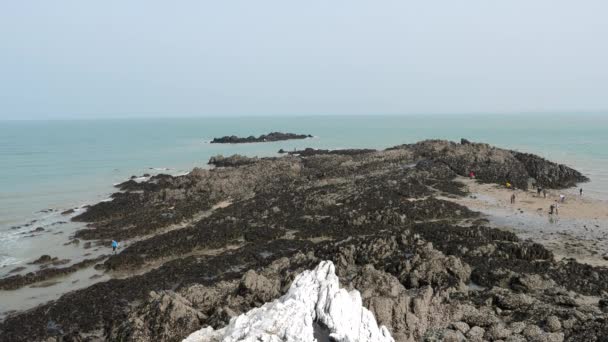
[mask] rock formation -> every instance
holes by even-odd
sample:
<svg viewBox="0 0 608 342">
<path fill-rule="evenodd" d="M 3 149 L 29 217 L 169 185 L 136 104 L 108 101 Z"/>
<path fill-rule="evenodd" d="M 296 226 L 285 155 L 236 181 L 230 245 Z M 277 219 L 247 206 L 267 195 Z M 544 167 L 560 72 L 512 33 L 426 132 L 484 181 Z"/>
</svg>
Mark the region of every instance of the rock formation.
<svg viewBox="0 0 608 342">
<path fill-rule="evenodd" d="M 379 328 L 372 313 L 362 306 L 361 294 L 355 290 L 350 292 L 340 289 L 333 262 L 322 262 L 312 271 L 305 271 L 296 277 L 287 293 L 278 299 L 232 319 L 226 327 L 218 330 L 208 327 L 191 334 L 184 342 L 257 341 L 345 341 L 377 342 L 394 341 L 385 326 Z"/>
<path fill-rule="evenodd" d="M 225 136 L 220 138 L 214 138 L 210 143 L 231 143 L 229 144 L 246 143 L 269 142 L 278 141 L 300 139 L 312 138 L 312 135 L 301 134 L 287 133 L 275 132 L 271 132 L 271 133 L 257 137 L 252 136 L 246 137 L 229 136 Z"/>
<path fill-rule="evenodd" d="M 323 261 L 332 261 L 340 286 L 349 291 L 358 290 L 362 304 L 396 341 L 599 341 L 608 334 L 608 269 L 581 264 L 572 259 L 555 260 L 552 253 L 541 245 L 519 239 L 514 233 L 488 227 L 479 214 L 444 198 L 465 196 L 468 190 L 457 178 L 473 170 L 480 182 L 511 183 L 524 189 L 532 177 L 542 185 L 561 188 L 586 179 L 576 170 L 538 158 L 473 142 L 454 143 L 434 140 L 377 151 L 368 150 L 309 152 L 273 158 L 217 158 L 218 167 L 209 170 L 196 168 L 184 176 L 157 175 L 144 182 L 126 181 L 110 201 L 98 203 L 72 219 L 87 222 L 87 227 L 75 233 L 78 240 L 135 239 L 117 254 L 107 257 L 95 267 L 109 272 L 138 273 L 132 276 L 97 283 L 30 310 L 9 315 L 0 325 L 0 341 L 87 341 L 102 340 L 139 341 L 178 341 L 203 328 L 215 337 L 238 332 L 241 314 L 250 324 L 258 316 L 246 314 L 257 308 L 277 308 L 299 274 L 313 269 Z M 4 288 L 14 288 L 35 282 L 37 277 L 3 279 Z M 316 313 L 318 334 L 339 333 L 331 323 L 321 323 Z M 51 271 L 38 276 L 56 276 Z"/>
<path fill-rule="evenodd" d="M 247 165 L 255 163 L 259 159 L 256 157 L 252 158 L 236 154 L 231 156 L 227 157 L 220 155 L 214 156 L 210 158 L 208 164 L 217 167 L 235 167 Z"/>
</svg>

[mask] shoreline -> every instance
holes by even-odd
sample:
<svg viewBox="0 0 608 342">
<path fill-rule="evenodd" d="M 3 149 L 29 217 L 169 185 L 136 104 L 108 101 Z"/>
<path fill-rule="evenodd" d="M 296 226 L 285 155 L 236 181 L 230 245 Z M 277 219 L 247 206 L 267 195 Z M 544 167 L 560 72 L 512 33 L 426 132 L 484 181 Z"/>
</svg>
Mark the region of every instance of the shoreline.
<svg viewBox="0 0 608 342">
<path fill-rule="evenodd" d="M 464 177 L 459 177 L 458 181 L 465 184 L 471 194 L 460 199 L 446 198 L 448 200 L 465 205 L 470 209 L 481 212 L 489 219 L 492 226 L 513 231 L 523 238 L 542 244 L 554 253 L 557 260 L 573 258 L 580 262 L 596 266 L 608 266 L 608 201 L 587 197 L 583 192 L 583 197 L 579 197 L 578 190 L 581 186 L 584 190 L 585 183 L 580 184 L 579 187 L 559 190 L 548 190 L 546 199 L 542 194 L 538 196 L 536 190 L 510 190 L 501 185 L 480 183 Z M 549 206 L 559 200 L 560 194 L 566 194 L 566 199 L 564 203 L 559 203 L 559 214 L 549 215 Z M 511 194 L 516 194 L 516 200 L 514 204 L 509 204 Z"/>
</svg>

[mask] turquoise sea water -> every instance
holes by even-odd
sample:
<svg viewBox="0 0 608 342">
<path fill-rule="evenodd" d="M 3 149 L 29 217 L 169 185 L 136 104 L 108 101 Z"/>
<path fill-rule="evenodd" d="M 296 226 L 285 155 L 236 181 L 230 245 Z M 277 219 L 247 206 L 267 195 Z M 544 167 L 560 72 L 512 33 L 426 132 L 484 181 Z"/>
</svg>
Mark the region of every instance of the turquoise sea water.
<svg viewBox="0 0 608 342">
<path fill-rule="evenodd" d="M 38 240 L 24 237 L 11 228 L 34 219 L 39 220 L 32 227 L 48 225 L 62 218 L 56 213 L 39 213 L 43 209 L 50 208 L 62 210 L 105 199 L 113 191 L 112 184 L 122 181 L 135 174 L 164 172 L 175 174 L 186 172 L 195 166 L 204 166 L 210 157 L 217 154 L 229 155 L 234 153 L 263 156 L 275 155 L 280 148 L 287 149 L 310 147 L 321 148 L 383 148 L 430 138 L 458 140 L 462 137 L 499 146 L 538 154 L 574 167 L 591 177 L 592 182 L 584 186 L 587 194 L 608 199 L 608 114 L 562 114 L 500 115 L 348 116 L 167 119 L 141 119 L 73 121 L 0 121 L 0 265 L 16 265 L 41 254 Z M 233 134 L 243 136 L 264 134 L 271 131 L 279 131 L 312 134 L 316 138 L 272 143 L 229 145 L 206 143 L 214 137 Z"/>
</svg>

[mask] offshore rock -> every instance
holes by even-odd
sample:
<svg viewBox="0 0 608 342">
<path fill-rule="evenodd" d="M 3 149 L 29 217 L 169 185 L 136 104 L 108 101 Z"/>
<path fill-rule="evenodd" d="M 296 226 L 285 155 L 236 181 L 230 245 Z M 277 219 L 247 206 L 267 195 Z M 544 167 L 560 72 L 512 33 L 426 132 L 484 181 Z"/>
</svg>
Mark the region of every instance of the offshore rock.
<svg viewBox="0 0 608 342">
<path fill-rule="evenodd" d="M 300 139 L 312 138 L 312 135 L 302 134 L 286 133 L 276 132 L 272 132 L 266 135 L 261 135 L 258 137 L 251 136 L 247 137 L 226 136 L 219 138 L 214 138 L 210 143 L 229 143 L 231 144 L 244 143 L 267 142 Z"/>
</svg>

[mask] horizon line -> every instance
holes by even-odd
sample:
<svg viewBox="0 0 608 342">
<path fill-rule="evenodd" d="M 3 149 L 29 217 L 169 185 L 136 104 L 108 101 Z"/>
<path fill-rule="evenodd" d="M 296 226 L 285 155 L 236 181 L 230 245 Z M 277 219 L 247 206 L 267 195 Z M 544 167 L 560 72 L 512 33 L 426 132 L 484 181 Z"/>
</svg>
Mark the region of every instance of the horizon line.
<svg viewBox="0 0 608 342">
<path fill-rule="evenodd" d="M 608 109 L 604 110 L 580 110 L 558 111 L 528 111 L 506 112 L 451 112 L 405 113 L 378 113 L 374 114 L 366 113 L 335 113 L 293 114 L 250 114 L 184 115 L 175 116 L 159 115 L 137 116 L 101 116 L 81 117 L 69 116 L 49 118 L 0 118 L 0 122 L 5 121 L 74 121 L 78 120 L 85 121 L 110 120 L 167 119 L 234 119 L 257 118 L 292 118 L 315 117 L 368 117 L 429 116 L 461 116 L 465 115 L 474 116 L 485 115 L 498 116 L 521 115 L 556 115 L 571 114 L 575 115 L 588 114 L 608 114 Z"/>
</svg>

